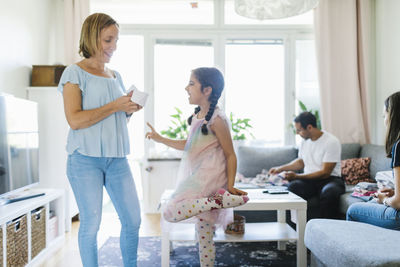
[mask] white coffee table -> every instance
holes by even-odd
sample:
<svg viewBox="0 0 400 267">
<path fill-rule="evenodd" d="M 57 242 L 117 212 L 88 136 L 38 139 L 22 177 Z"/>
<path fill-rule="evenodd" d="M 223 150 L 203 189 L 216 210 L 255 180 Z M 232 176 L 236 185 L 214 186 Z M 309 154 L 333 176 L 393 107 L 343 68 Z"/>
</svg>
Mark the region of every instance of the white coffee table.
<svg viewBox="0 0 400 267">
<path fill-rule="evenodd" d="M 214 242 L 255 242 L 278 241 L 278 249 L 282 250 L 286 248 L 286 241 L 296 240 L 297 244 L 297 267 L 307 267 L 307 255 L 306 248 L 304 244 L 304 233 L 306 222 L 306 218 L 307 202 L 293 193 L 278 195 L 273 195 L 262 193 L 265 189 L 245 189 L 250 199 L 245 205 L 235 208 L 235 210 L 254 211 L 277 210 L 277 222 L 255 223 L 245 223 L 245 235 L 235 235 L 225 234 L 222 229 L 218 229 L 214 238 Z M 162 232 L 161 257 L 162 267 L 168 267 L 170 255 L 170 241 L 195 241 L 196 239 L 194 224 L 183 223 L 179 223 L 179 228 L 170 232 Z M 291 228 L 286 222 L 286 210 L 294 211 L 295 216 L 293 220 L 296 224 L 296 231 Z M 172 192 L 171 190 L 166 190 L 161 198 L 161 205 L 165 204 Z"/>
</svg>

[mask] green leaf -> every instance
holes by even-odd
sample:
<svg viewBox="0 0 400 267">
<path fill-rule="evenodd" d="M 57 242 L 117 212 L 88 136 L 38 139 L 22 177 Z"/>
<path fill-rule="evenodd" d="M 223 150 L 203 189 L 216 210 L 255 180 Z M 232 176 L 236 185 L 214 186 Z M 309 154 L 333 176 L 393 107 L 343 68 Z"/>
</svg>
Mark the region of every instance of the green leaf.
<svg viewBox="0 0 400 267">
<path fill-rule="evenodd" d="M 179 108 L 175 107 L 175 110 L 179 113 L 177 114 L 182 114 L 182 112 Z"/>
<path fill-rule="evenodd" d="M 305 105 L 302 101 L 298 100 L 299 104 L 300 107 L 303 112 L 306 111 L 307 111 L 307 107 Z"/>
</svg>

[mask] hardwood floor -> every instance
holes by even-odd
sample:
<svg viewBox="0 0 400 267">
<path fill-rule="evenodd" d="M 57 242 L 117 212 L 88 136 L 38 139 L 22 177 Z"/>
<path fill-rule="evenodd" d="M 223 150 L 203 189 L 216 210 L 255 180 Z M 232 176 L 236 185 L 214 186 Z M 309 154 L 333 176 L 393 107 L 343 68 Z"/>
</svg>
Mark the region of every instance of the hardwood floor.
<svg viewBox="0 0 400 267">
<path fill-rule="evenodd" d="M 82 267 L 78 245 L 78 240 L 79 220 L 72 223 L 72 231 L 66 233 L 65 243 L 63 247 L 49 257 L 46 261 L 39 265 L 39 267 Z M 109 237 L 113 236 L 115 237 L 120 236 L 120 223 L 116 212 L 106 191 L 103 192 L 103 207 L 102 220 L 98 234 L 98 249 L 102 246 Z M 141 224 L 139 236 L 161 236 L 160 219 L 160 214 L 141 214 Z M 142 201 L 142 187 L 140 169 L 140 165 L 137 161 L 129 160 L 129 161 L 135 182 L 139 200 Z"/>
<path fill-rule="evenodd" d="M 54 254 L 39 267 L 78 267 L 82 266 L 79 253 L 78 244 L 78 237 L 79 221 L 72 222 L 72 228 L 71 232 L 66 233 L 65 243 L 63 247 Z M 114 212 L 103 212 L 102 221 L 98 235 L 98 247 L 99 249 L 110 236 L 120 236 L 120 223 L 117 214 Z M 142 221 L 139 236 L 161 236 L 160 221 L 160 214 L 142 214 Z"/>
</svg>

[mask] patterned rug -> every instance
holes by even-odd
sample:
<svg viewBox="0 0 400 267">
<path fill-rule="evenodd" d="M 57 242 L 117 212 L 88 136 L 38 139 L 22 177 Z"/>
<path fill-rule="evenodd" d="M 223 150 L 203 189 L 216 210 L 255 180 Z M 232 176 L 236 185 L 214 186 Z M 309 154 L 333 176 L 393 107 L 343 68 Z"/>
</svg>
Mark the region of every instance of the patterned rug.
<svg viewBox="0 0 400 267">
<path fill-rule="evenodd" d="M 218 242 L 216 245 L 216 262 L 215 266 L 246 267 L 273 266 L 285 267 L 296 266 L 296 243 L 288 243 L 285 251 L 281 251 L 277 250 L 277 242 L 248 242 L 226 243 Z M 141 237 L 139 241 L 138 258 L 138 267 L 154 267 L 161 266 L 161 241 L 160 237 Z M 170 257 L 170 267 L 196 267 L 200 266 L 199 262 L 197 245 L 193 242 L 173 242 L 173 251 Z M 102 267 L 123 267 L 118 237 L 110 237 L 100 249 L 99 254 L 100 259 L 98 264 Z"/>
</svg>

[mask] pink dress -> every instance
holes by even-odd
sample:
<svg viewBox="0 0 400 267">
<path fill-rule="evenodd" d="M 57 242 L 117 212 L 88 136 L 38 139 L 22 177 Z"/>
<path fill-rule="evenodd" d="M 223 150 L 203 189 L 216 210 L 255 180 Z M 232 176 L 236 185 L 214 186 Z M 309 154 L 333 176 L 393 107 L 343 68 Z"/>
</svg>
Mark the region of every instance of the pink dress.
<svg viewBox="0 0 400 267">
<path fill-rule="evenodd" d="M 226 159 L 222 147 L 221 147 L 215 134 L 211 131 L 210 127 L 214 122 L 216 117 L 219 117 L 229 125 L 229 121 L 221 109 L 216 108 L 213 115 L 208 124 L 208 135 L 202 134 L 201 129 L 204 119 L 198 119 L 197 116 L 193 116 L 188 138 L 186 144 L 178 173 L 177 186 L 171 198 L 165 207 L 172 210 L 180 201 L 190 199 L 196 199 L 213 196 L 219 188 L 227 188 Z M 208 222 L 224 227 L 233 221 L 233 211 L 231 207 L 228 209 L 220 209 L 204 212 L 194 217 L 195 221 L 200 218 Z M 193 222 L 193 218 L 184 221 L 189 221 Z M 168 222 L 164 220 L 163 224 Z"/>
</svg>

